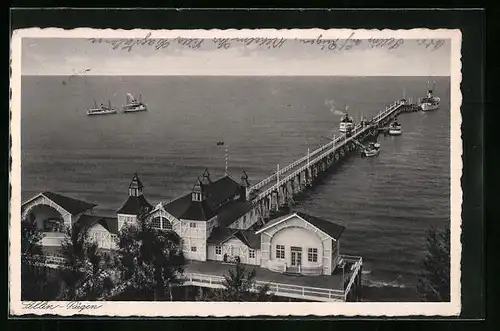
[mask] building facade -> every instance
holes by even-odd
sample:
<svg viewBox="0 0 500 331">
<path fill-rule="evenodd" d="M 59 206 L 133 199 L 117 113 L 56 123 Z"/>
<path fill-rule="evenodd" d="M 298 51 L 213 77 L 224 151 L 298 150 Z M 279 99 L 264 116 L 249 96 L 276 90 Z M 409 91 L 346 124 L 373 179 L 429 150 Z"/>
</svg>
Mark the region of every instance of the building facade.
<svg viewBox="0 0 500 331">
<path fill-rule="evenodd" d="M 274 272 L 307 275 L 331 275 L 339 263 L 339 239 L 345 228 L 332 222 L 299 212 L 295 212 L 271 220 L 264 225 L 257 208 L 249 201 L 248 190 L 249 186 L 248 177 L 245 173 L 241 176 L 241 181 L 237 182 L 228 175 L 213 181 L 207 169 L 196 181 L 190 192 L 169 202 L 160 202 L 154 206 L 150 204 L 144 195 L 144 187 L 136 173 L 129 186 L 128 197 L 122 207 L 116 211 L 116 217 L 110 217 L 95 215 L 92 209 L 97 205 L 45 191 L 22 205 L 23 219 L 28 219 L 35 222 L 39 228 L 44 230 L 43 246 L 60 246 L 66 229 L 77 224 L 89 230 L 89 237 L 105 249 L 116 249 L 116 237 L 125 226 L 136 225 L 140 214 L 155 228 L 164 231 L 174 231 L 181 237 L 183 253 L 187 259 L 198 261 L 217 261 L 221 263 L 232 263 L 239 262 L 264 268 Z"/>
</svg>

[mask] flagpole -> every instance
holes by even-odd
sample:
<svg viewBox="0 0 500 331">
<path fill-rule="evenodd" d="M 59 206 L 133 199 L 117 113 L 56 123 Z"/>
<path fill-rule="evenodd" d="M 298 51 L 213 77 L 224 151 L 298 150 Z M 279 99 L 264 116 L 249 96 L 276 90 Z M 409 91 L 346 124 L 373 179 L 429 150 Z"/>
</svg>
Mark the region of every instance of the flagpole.
<svg viewBox="0 0 500 331">
<path fill-rule="evenodd" d="M 225 174 L 227 177 L 228 173 L 228 148 L 226 144 L 225 151 Z"/>
</svg>

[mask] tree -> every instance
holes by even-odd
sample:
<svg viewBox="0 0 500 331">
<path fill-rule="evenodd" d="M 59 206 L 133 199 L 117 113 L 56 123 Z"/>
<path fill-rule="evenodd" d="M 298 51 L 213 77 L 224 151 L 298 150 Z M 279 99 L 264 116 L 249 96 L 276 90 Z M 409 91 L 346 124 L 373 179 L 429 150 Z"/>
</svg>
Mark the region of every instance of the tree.
<svg viewBox="0 0 500 331">
<path fill-rule="evenodd" d="M 450 301 L 450 228 L 439 231 L 435 228 L 431 226 L 427 238 L 427 246 L 428 252 L 422 264 L 423 270 L 418 283 L 417 290 L 422 301 L 438 301 L 443 302 Z"/>
<path fill-rule="evenodd" d="M 120 232 L 118 242 L 117 263 L 121 276 L 126 288 L 124 291 L 129 293 L 137 300 L 141 296 L 146 300 L 152 297 L 153 300 L 164 300 L 167 292 L 169 300 L 173 302 L 172 286 L 179 285 L 183 282 L 182 276 L 186 262 L 182 249 L 181 238 L 176 232 L 156 229 L 152 227 L 147 218 L 147 213 L 143 212 L 138 217 L 137 224 L 125 225 Z"/>
<path fill-rule="evenodd" d="M 78 223 L 75 223 L 67 232 L 66 237 L 61 246 L 62 250 L 62 254 L 65 260 L 64 264 L 60 269 L 60 273 L 62 284 L 60 295 L 60 299 L 65 300 L 97 300 L 101 298 L 111 291 L 113 284 L 110 273 L 110 262 L 99 249 L 97 243 L 89 241 L 88 230 Z"/>
<path fill-rule="evenodd" d="M 21 298 L 24 300 L 46 300 L 50 299 L 50 288 L 48 280 L 48 275 L 47 268 L 44 267 L 45 257 L 40 244 L 43 237 L 43 232 L 37 228 L 35 221 L 32 214 L 28 214 L 27 218 L 21 221 Z"/>
<path fill-rule="evenodd" d="M 261 302 L 271 300 L 271 296 L 267 294 L 269 287 L 267 284 L 263 286 L 257 286 L 255 278 L 256 276 L 256 272 L 255 268 L 248 272 L 242 263 L 237 262 L 234 268 L 229 269 L 228 274 L 224 276 L 223 289 L 214 291 L 210 294 L 205 296 L 202 300 L 207 301 L 218 301 L 247 302 L 252 302 L 256 301 Z"/>
</svg>

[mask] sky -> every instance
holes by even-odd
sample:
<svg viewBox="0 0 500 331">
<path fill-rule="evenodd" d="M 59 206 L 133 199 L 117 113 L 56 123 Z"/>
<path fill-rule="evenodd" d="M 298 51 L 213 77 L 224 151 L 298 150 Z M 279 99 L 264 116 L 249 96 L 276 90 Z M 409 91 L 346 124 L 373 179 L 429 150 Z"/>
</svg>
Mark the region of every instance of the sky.
<svg viewBox="0 0 500 331">
<path fill-rule="evenodd" d="M 23 38 L 21 67 L 22 75 L 70 75 L 84 72 L 93 75 L 280 75 L 375 76 L 449 76 L 451 69 L 451 48 L 449 39 L 439 48 L 433 51 L 433 46 L 427 48 L 416 40 L 406 39 L 399 47 L 392 49 L 388 46 L 374 47 L 375 43 L 364 39 L 350 49 L 338 50 L 345 40 L 339 40 L 337 49 L 329 50 L 323 39 L 309 43 L 288 39 L 280 47 L 270 48 L 255 41 L 246 46 L 243 42 L 233 41 L 226 42 L 206 39 L 200 44 L 201 39 L 193 39 L 189 45 L 184 40 L 144 39 L 146 45 L 134 44 L 131 49 L 126 46 L 127 40 L 107 39 L 101 42 L 80 38 Z M 274 45 L 279 45 L 281 40 L 276 40 Z M 189 48 L 198 44 L 200 48 Z"/>
</svg>

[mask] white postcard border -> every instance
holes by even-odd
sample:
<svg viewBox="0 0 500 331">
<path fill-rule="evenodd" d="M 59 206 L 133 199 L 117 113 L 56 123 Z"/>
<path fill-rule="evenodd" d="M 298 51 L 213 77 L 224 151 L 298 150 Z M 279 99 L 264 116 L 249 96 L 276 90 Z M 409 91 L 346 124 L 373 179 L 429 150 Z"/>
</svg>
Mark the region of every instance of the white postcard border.
<svg viewBox="0 0 500 331">
<path fill-rule="evenodd" d="M 38 315 L 51 314 L 62 316 L 71 316 L 77 314 L 100 316 L 134 316 L 155 317 L 212 316 L 216 317 L 233 316 L 241 317 L 250 316 L 420 316 L 451 316 L 460 314 L 461 302 L 461 233 L 462 191 L 461 187 L 462 163 L 461 115 L 460 110 L 462 99 L 460 88 L 461 80 L 461 31 L 442 29 L 435 30 L 425 29 L 398 30 L 306 29 L 274 30 L 276 29 L 238 30 L 122 30 L 79 28 L 74 30 L 29 28 L 14 31 L 11 41 L 11 166 L 10 177 L 11 189 L 9 231 L 9 264 L 10 314 L 15 315 L 34 314 Z M 294 303 L 260 302 L 256 303 L 244 302 L 239 303 L 223 302 L 80 302 L 79 306 L 88 305 L 87 309 L 81 309 L 68 307 L 68 302 L 48 302 L 47 304 L 60 307 L 52 309 L 30 309 L 24 308 L 20 299 L 20 239 L 20 229 L 21 201 L 21 131 L 20 118 L 21 96 L 21 38 L 143 38 L 148 31 L 152 33 L 151 38 L 174 38 L 180 36 L 187 38 L 213 38 L 274 37 L 314 39 L 320 34 L 325 38 L 336 38 L 345 39 L 354 32 L 357 39 L 378 38 L 428 39 L 451 39 L 451 160 L 450 164 L 451 178 L 451 302 L 447 303 L 369 303 L 365 302 L 347 303 Z"/>
</svg>

